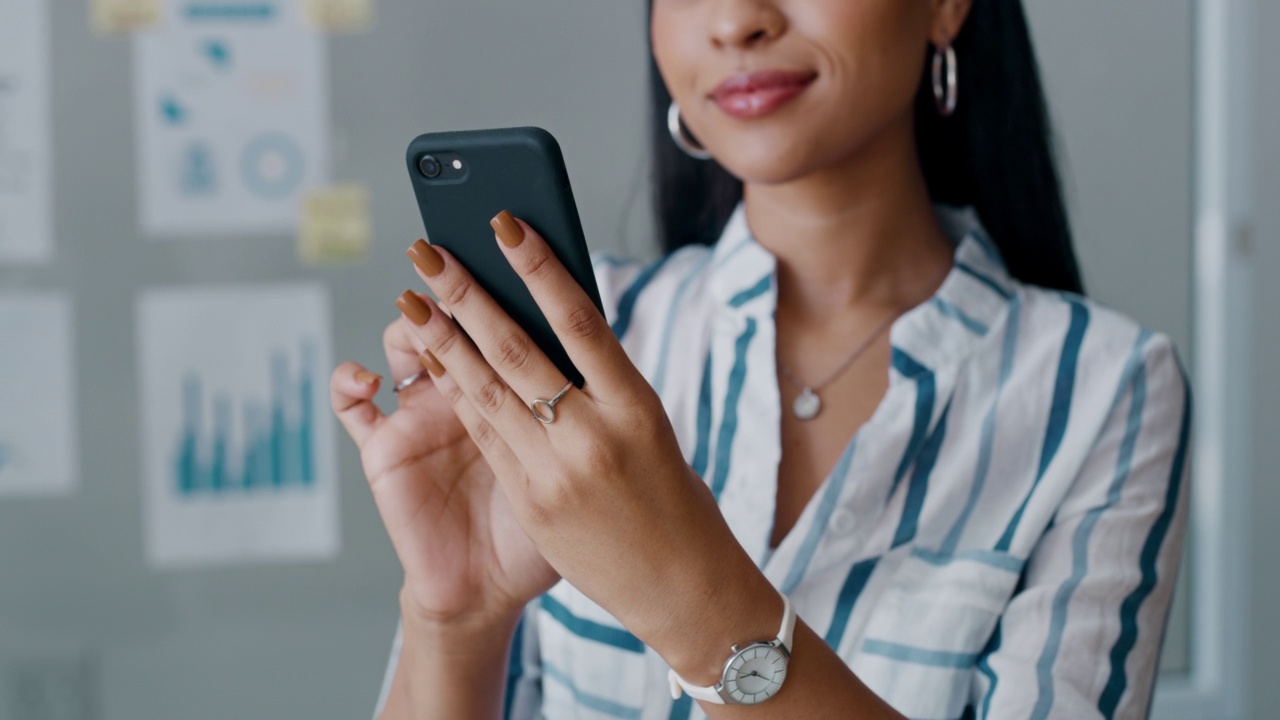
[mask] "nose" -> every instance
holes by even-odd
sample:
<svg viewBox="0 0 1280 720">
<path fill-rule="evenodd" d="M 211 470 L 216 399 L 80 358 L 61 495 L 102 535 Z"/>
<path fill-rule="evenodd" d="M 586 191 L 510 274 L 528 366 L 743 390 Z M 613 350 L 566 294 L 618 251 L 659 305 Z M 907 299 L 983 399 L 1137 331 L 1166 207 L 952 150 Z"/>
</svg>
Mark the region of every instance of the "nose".
<svg viewBox="0 0 1280 720">
<path fill-rule="evenodd" d="M 712 44 L 718 49 L 745 50 L 766 44 L 782 35 L 787 29 L 787 17 L 773 0 L 715 0 L 709 19 L 709 37 Z"/>
</svg>

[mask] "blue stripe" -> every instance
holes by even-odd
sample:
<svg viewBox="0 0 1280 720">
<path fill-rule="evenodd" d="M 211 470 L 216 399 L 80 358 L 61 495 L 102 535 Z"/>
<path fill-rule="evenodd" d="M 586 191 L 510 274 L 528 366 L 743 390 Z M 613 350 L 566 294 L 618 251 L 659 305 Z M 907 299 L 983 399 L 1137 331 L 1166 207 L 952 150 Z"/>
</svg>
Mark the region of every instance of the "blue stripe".
<svg viewBox="0 0 1280 720">
<path fill-rule="evenodd" d="M 696 445 L 691 467 L 699 477 L 704 477 L 707 468 L 709 457 L 710 430 L 712 418 L 712 355 L 708 352 L 703 371 L 696 421 Z"/>
<path fill-rule="evenodd" d="M 729 377 L 725 398 L 725 407 L 716 441 L 714 477 L 711 487 L 714 496 L 718 500 L 727 482 L 731 464 L 732 452 L 738 421 L 738 408 L 747 373 L 746 357 L 750 344 L 757 332 L 756 320 L 750 317 L 746 322 L 746 329 L 736 342 L 735 349 L 735 361 Z"/>
<path fill-rule="evenodd" d="M 972 667 L 978 659 L 978 653 L 962 653 L 932 650 L 872 639 L 864 640 L 861 650 L 865 653 L 889 658 L 894 660 L 935 667 L 964 669 Z"/>
<path fill-rule="evenodd" d="M 907 491 L 903 512 L 894 538 L 893 547 L 897 548 L 914 540 L 923 506 L 928 489 L 929 478 L 936 464 L 946 433 L 950 404 L 948 404 L 943 411 L 936 428 L 922 450 Z"/>
<path fill-rule="evenodd" d="M 996 550 L 1009 551 L 1019 523 L 1029 502 L 1060 446 L 1067 428 L 1074 392 L 1079 356 L 1090 318 L 1088 308 L 1076 298 L 1066 298 L 1071 307 L 1071 319 L 1065 340 L 1058 370 L 1038 472 L 1032 486 L 996 546 Z"/>
<path fill-rule="evenodd" d="M 890 498 L 923 447 L 932 418 L 936 389 L 936 382 L 934 374 L 921 364 L 899 349 L 894 348 L 892 354 L 892 364 L 899 373 L 916 381 L 917 389 L 913 430 L 906 449 L 894 477 L 894 481 L 889 493 Z"/>
<path fill-rule="evenodd" d="M 1129 476 L 1135 447 L 1141 427 L 1146 395 L 1145 367 L 1142 363 L 1142 352 L 1149 334 L 1142 333 L 1133 351 L 1112 407 L 1117 408 L 1127 393 L 1132 393 L 1125 435 L 1118 456 L 1116 468 L 1105 505 L 1091 510 L 1085 514 L 1073 537 L 1073 571 L 1071 576 L 1059 589 L 1055 595 L 1048 638 L 1037 665 L 1039 692 L 1032 715 L 1037 720 L 1047 718 L 1053 706 L 1055 695 L 1053 672 L 1065 630 L 1070 600 L 1087 573 L 1089 539 L 1102 514 L 1120 503 L 1123 485 Z"/>
<path fill-rule="evenodd" d="M 1006 265 L 1003 257 L 991 238 L 990 238 L 980 231 L 974 230 L 969 233 L 968 237 L 972 238 L 977 243 L 989 260 L 1004 270 Z"/>
<path fill-rule="evenodd" d="M 1184 403 L 1179 440 L 1170 475 L 1164 509 L 1149 534 L 1140 557 L 1142 579 L 1138 587 L 1122 602 L 1120 615 L 1121 625 L 1120 634 L 1110 653 L 1111 674 L 1099 701 L 1099 710 L 1105 718 L 1112 718 L 1127 687 L 1125 668 L 1128 656 L 1136 644 L 1138 632 L 1138 613 L 1143 603 L 1155 588 L 1159 580 L 1157 561 L 1176 511 L 1182 483 L 1189 442 L 1192 405 L 1191 394 L 1184 375 L 1183 380 L 1186 397 Z"/>
<path fill-rule="evenodd" d="M 512 713 L 515 691 L 523 674 L 523 638 L 526 619 L 523 615 L 517 626 L 512 642 L 508 667 L 506 689 L 504 700 L 503 718 L 508 720 L 512 717 Z"/>
<path fill-rule="evenodd" d="M 996 427 L 997 414 L 1002 396 L 1013 371 L 1020 327 L 1021 309 L 1021 300 L 1015 297 L 1009 305 L 1003 345 L 999 381 L 995 395 L 983 423 L 979 454 L 973 485 L 965 506 L 943 542 L 941 551 L 947 555 L 954 552 L 975 509 L 988 477 Z"/>
<path fill-rule="evenodd" d="M 783 594 L 788 595 L 798 586 L 809 566 L 820 542 L 826 532 L 832 515 L 844 488 L 856 451 L 857 435 L 855 434 L 843 453 L 832 473 L 828 478 L 813 521 L 780 589 Z"/>
<path fill-rule="evenodd" d="M 618 256 L 603 254 L 595 254 L 592 258 L 593 269 L 598 270 L 601 265 L 617 269 L 625 268 L 637 264 L 635 260 Z"/>
<path fill-rule="evenodd" d="M 764 277 L 753 286 L 735 295 L 730 301 L 730 306 L 734 308 L 740 308 L 755 299 L 763 295 L 772 288 L 773 278 L 773 274 L 771 273 Z"/>
<path fill-rule="evenodd" d="M 674 254 L 669 254 L 642 270 L 637 277 L 620 298 L 615 319 L 612 328 L 614 334 L 619 340 L 623 339 L 629 329 L 639 297 L 643 291 Z"/>
<path fill-rule="evenodd" d="M 683 694 L 680 698 L 674 701 L 669 716 L 669 720 L 688 720 L 691 716 L 693 700 L 688 694 Z"/>
<path fill-rule="evenodd" d="M 987 646 L 983 651 L 982 656 L 978 663 L 978 672 L 988 679 L 988 687 L 983 699 L 979 716 L 985 720 L 989 720 L 991 704 L 997 689 L 998 678 L 990 664 L 990 657 L 999 651 L 1002 644 L 1002 620 L 997 626 Z"/>
<path fill-rule="evenodd" d="M 913 548 L 910 555 L 935 566 L 944 566 L 957 561 L 968 561 L 977 563 L 1016 574 L 1020 574 L 1025 565 L 1025 560 L 1007 554 L 977 549 L 953 553 L 932 552 L 921 548 Z"/>
<path fill-rule="evenodd" d="M 934 297 L 931 303 L 942 315 L 958 322 L 975 335 L 984 336 L 989 330 L 988 326 L 970 316 L 953 304 L 939 297 Z"/>
<path fill-rule="evenodd" d="M 599 696 L 591 694 L 579 689 L 565 672 L 543 660 L 543 670 L 545 676 L 569 689 L 578 705 L 608 715 L 626 720 L 638 720 L 641 716 L 641 708 L 627 706 Z"/>
<path fill-rule="evenodd" d="M 665 387 L 665 381 L 670 355 L 670 348 L 679 313 L 683 308 L 683 300 L 693 282 L 702 272 L 709 263 L 713 256 L 710 251 L 705 251 L 703 257 L 680 283 L 669 307 L 664 327 L 659 358 L 659 363 L 653 379 L 652 385 L 656 393 L 661 395 Z"/>
<path fill-rule="evenodd" d="M 837 652 L 841 643 L 854 607 L 877 565 L 880 558 L 876 557 L 856 563 L 852 568 L 838 596 L 832 622 L 825 636 L 826 643 Z"/>
<path fill-rule="evenodd" d="M 275 14 L 275 8 L 269 3 L 192 3 L 185 8 L 184 13 L 189 20 L 270 20 Z"/>
<path fill-rule="evenodd" d="M 1006 301 L 1013 299 L 1013 293 L 988 275 L 966 263 L 960 262 L 955 262 L 955 268 L 969 275 L 990 289 Z"/>
<path fill-rule="evenodd" d="M 629 652 L 643 654 L 644 646 L 640 640 L 624 629 L 609 626 L 576 616 L 550 594 L 542 595 L 540 605 L 543 610 L 572 633 L 581 637 Z"/>
</svg>

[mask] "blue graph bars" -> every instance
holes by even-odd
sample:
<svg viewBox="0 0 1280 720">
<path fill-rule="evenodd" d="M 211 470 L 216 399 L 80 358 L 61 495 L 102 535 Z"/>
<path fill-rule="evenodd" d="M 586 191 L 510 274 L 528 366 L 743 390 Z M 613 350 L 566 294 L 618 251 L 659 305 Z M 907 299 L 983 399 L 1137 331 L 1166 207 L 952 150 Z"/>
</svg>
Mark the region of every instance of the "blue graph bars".
<svg viewBox="0 0 1280 720">
<path fill-rule="evenodd" d="M 233 401 L 227 393 L 215 393 L 212 402 L 212 427 L 210 436 L 205 435 L 205 390 L 200 376 L 193 373 L 185 378 L 182 389 L 183 419 L 175 460 L 176 491 L 184 496 L 271 491 L 311 487 L 315 484 L 314 445 L 313 349 L 305 342 L 301 349 L 301 362 L 296 378 L 291 374 L 287 355 L 279 351 L 271 357 L 272 395 L 269 405 L 251 400 L 243 400 L 240 408 L 242 436 L 238 456 L 234 458 L 233 427 Z"/>
</svg>

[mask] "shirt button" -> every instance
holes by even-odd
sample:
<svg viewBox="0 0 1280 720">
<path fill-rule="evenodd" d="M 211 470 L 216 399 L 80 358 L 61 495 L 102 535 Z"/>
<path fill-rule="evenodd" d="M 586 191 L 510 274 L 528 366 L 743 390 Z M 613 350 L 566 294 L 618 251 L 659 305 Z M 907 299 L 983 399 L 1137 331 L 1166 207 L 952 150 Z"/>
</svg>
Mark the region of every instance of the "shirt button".
<svg viewBox="0 0 1280 720">
<path fill-rule="evenodd" d="M 837 508 L 833 513 L 829 522 L 829 528 L 834 532 L 841 534 L 848 534 L 854 531 L 856 524 L 856 519 L 854 515 L 850 510 L 842 508 Z"/>
</svg>

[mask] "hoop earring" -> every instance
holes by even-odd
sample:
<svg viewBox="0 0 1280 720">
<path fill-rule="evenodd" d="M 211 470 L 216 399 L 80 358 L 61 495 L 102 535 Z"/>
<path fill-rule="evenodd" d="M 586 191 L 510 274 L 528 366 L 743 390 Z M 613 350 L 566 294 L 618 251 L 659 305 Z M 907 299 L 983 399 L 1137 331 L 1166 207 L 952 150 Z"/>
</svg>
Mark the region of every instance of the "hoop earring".
<svg viewBox="0 0 1280 720">
<path fill-rule="evenodd" d="M 936 47 L 932 64 L 932 82 L 935 101 L 940 115 L 945 118 L 950 117 L 954 114 L 958 101 L 958 65 L 957 56 L 952 45 L 949 42 L 945 48 Z M 945 84 L 943 71 L 946 65 Z"/>
<path fill-rule="evenodd" d="M 712 155 L 690 138 L 686 132 L 680 117 L 680 109 L 677 103 L 673 101 L 670 107 L 668 115 L 668 127 L 673 141 L 678 148 L 693 159 L 705 161 L 711 159 Z"/>
</svg>

